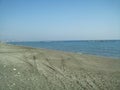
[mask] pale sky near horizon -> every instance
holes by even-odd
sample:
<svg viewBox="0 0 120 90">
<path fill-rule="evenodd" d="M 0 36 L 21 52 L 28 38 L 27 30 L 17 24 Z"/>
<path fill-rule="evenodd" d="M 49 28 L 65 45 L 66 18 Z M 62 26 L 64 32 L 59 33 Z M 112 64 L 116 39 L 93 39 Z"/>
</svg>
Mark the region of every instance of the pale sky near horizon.
<svg viewBox="0 0 120 90">
<path fill-rule="evenodd" d="M 8 40 L 31 41 L 35 41 L 54 40 L 91 40 L 112 39 L 119 39 L 120 41 L 120 0 L 0 0 L 0 40 L 4 41 Z"/>
</svg>

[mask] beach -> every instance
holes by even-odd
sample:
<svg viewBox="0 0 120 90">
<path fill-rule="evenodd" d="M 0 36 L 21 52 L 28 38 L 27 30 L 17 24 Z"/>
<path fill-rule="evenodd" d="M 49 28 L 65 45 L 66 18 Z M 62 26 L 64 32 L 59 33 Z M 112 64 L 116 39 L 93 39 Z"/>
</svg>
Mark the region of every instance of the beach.
<svg viewBox="0 0 120 90">
<path fill-rule="evenodd" d="M 66 52 L 54 50 L 44 49 L 40 48 L 36 48 L 21 46 L 12 45 L 3 43 L 0 43 L 0 90 L 120 90 L 120 59 L 116 59 L 99 56 L 83 54 L 81 54 Z"/>
</svg>

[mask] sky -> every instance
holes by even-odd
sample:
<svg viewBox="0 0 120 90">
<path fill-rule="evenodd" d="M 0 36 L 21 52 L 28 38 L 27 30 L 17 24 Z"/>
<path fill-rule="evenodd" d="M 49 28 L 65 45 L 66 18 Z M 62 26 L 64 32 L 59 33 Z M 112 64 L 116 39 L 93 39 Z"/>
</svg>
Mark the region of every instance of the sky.
<svg viewBox="0 0 120 90">
<path fill-rule="evenodd" d="M 57 40 L 102 40 L 119 39 L 120 41 L 120 0 L 0 0 L 0 41 L 36 41 Z"/>
</svg>

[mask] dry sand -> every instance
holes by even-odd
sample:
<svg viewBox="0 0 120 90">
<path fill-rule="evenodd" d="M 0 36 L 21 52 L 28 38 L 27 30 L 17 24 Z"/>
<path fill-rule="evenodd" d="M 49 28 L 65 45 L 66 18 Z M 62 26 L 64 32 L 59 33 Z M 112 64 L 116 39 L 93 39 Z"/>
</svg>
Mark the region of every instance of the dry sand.
<svg viewBox="0 0 120 90">
<path fill-rule="evenodd" d="M 91 55 L 79 54 L 62 52 L 62 51 L 49 50 L 45 49 L 39 49 L 27 47 L 17 46 L 5 44 L 0 43 L 0 90 L 120 90 L 120 60 L 118 59 L 113 59 Z"/>
</svg>

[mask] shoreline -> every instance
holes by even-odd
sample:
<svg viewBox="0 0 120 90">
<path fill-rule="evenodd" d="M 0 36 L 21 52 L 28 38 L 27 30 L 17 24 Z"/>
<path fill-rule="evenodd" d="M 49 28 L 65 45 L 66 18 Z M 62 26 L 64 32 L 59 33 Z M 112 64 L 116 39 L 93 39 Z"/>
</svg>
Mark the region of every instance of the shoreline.
<svg viewBox="0 0 120 90">
<path fill-rule="evenodd" d="M 75 52 L 69 51 L 59 50 L 47 48 L 37 47 L 28 46 L 22 45 L 13 44 L 5 43 L 7 44 L 17 46 L 24 47 L 28 48 L 26 47 L 37 49 L 43 49 L 56 51 L 61 52 L 71 53 L 76 54 L 81 54 L 90 56 L 94 56 L 100 58 L 98 57 L 108 58 L 115 59 L 119 59 L 120 61 L 120 57 L 108 56 L 102 55 L 92 54 L 79 52 Z M 100 39 L 99 41 L 101 41 Z M 106 41 L 105 39 L 104 41 Z M 109 41 L 108 39 L 107 41 Z M 102 39 L 102 41 L 103 41 L 103 40 Z M 112 41 L 112 40 L 111 39 L 111 41 Z M 117 41 L 118 41 L 118 40 L 117 39 Z M 54 41 L 53 40 L 53 42 L 54 42 Z M 55 42 L 56 42 L 56 41 L 55 40 Z"/>
<path fill-rule="evenodd" d="M 19 46 L 8 44 L 1 44 L 0 42 L 0 90 L 11 90 L 9 89 L 16 90 L 119 90 L 120 86 L 120 60 L 111 58 L 101 57 L 93 55 L 82 54 L 72 53 L 54 50 L 45 49 L 41 48 L 35 48 Z"/>
</svg>

